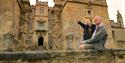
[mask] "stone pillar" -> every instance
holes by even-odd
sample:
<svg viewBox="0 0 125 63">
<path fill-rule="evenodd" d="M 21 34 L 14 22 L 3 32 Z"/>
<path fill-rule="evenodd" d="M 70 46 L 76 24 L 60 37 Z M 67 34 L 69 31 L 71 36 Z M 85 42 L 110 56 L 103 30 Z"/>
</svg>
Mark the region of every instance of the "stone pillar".
<svg viewBox="0 0 125 63">
<path fill-rule="evenodd" d="M 29 30 L 30 16 L 30 12 L 31 10 L 30 5 L 28 0 L 24 0 L 21 2 L 19 2 L 19 4 L 21 7 L 21 12 L 19 26 L 19 45 L 20 43 L 18 50 L 29 50 L 29 45 L 32 45 L 30 44 L 29 44 L 29 40 L 30 36 L 28 35 L 30 35 Z"/>
<path fill-rule="evenodd" d="M 63 41 L 62 38 L 62 24 L 60 16 L 61 16 L 61 5 L 59 5 L 55 4 L 55 5 L 51 11 L 50 10 L 49 20 L 50 18 L 49 22 L 50 20 L 50 27 L 51 25 L 50 29 L 51 29 L 49 32 L 49 36 L 52 37 L 48 39 L 51 40 L 51 45 L 52 43 L 51 47 L 52 45 L 52 50 L 62 50 L 63 47 L 62 44 L 63 46 L 62 41 Z"/>
</svg>

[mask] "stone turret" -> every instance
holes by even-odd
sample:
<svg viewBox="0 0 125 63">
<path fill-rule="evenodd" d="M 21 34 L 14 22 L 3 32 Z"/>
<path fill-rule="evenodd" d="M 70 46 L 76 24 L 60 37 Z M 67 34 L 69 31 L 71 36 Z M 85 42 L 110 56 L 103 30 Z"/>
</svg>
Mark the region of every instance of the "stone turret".
<svg viewBox="0 0 125 63">
<path fill-rule="evenodd" d="M 121 28 L 124 28 L 123 20 L 122 16 L 119 11 L 118 9 L 117 14 L 117 21 Z"/>
</svg>

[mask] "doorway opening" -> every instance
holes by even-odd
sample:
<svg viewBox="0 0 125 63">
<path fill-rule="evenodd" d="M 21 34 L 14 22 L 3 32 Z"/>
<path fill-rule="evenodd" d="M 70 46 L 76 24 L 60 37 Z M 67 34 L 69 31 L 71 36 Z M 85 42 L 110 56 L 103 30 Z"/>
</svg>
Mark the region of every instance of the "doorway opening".
<svg viewBox="0 0 125 63">
<path fill-rule="evenodd" d="M 44 40 L 44 38 L 43 37 L 39 37 L 38 40 L 38 44 L 39 46 L 43 46 Z"/>
</svg>

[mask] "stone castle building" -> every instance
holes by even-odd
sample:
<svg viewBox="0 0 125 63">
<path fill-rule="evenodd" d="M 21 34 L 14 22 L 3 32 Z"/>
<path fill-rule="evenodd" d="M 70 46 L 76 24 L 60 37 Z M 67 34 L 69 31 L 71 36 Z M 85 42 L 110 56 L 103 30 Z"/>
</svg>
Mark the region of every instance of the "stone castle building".
<svg viewBox="0 0 125 63">
<path fill-rule="evenodd" d="M 0 0 L 0 7 L 3 9 L 0 9 L 0 44 L 0 50 L 62 50 L 73 49 L 77 49 L 77 45 L 83 34 L 82 35 L 83 30 L 82 29 L 77 23 L 79 21 L 83 21 L 88 18 L 91 18 L 97 15 L 103 17 L 103 22 L 105 26 L 108 33 L 108 39 L 106 43 L 106 48 L 124 48 L 124 45 L 120 45 L 124 43 L 124 35 L 123 20 L 121 15 L 118 11 L 117 19 L 118 23 L 116 23 L 110 22 L 110 19 L 109 19 L 106 0 L 62 0 L 54 0 L 55 4 L 56 5 L 52 8 L 53 7 L 48 7 L 48 2 L 43 2 L 36 0 L 36 5 L 31 7 L 28 0 L 14 0 L 10 1 L 6 0 L 2 1 Z M 119 33 L 117 32 L 123 32 L 123 34 Z M 8 5 L 3 5 L 6 4 Z"/>
<path fill-rule="evenodd" d="M 117 23 L 116 23 L 109 19 L 106 0 L 54 0 L 55 4 L 54 8 L 48 7 L 47 2 L 41 2 L 37 0 L 36 1 L 36 5 L 34 6 L 30 6 L 29 0 L 0 0 L 0 51 L 0 63 L 124 63 L 125 61 L 125 47 L 124 45 L 125 41 L 124 37 L 125 33 L 125 30 L 123 26 L 123 20 L 122 16 L 118 10 L 117 17 Z M 103 22 L 105 26 L 108 33 L 108 39 L 106 43 L 106 48 L 109 48 L 104 51 L 105 52 L 100 52 L 92 50 L 88 51 L 84 50 L 78 50 L 77 48 L 77 44 L 81 38 L 83 30 L 82 29 L 77 23 L 79 21 L 83 21 L 89 18 L 90 19 L 97 15 L 103 17 Z M 76 49 L 74 50 L 66 50 L 68 49 Z"/>
<path fill-rule="evenodd" d="M 104 23 L 108 33 L 108 38 L 106 46 L 108 48 L 115 48 L 116 46 L 116 45 L 113 41 L 111 24 L 109 18 L 107 9 L 107 5 L 106 0 L 101 1 L 99 0 L 78 0 L 80 1 L 74 0 L 55 0 L 55 6 L 53 8 L 49 8 L 47 5 L 47 2 L 41 2 L 37 0 L 35 6 L 32 6 L 33 14 L 32 20 L 34 21 L 32 22 L 33 28 L 33 33 L 32 38 L 33 38 L 32 42 L 39 46 L 39 38 L 41 38 L 41 37 L 46 40 L 43 41 L 43 46 L 48 49 L 57 50 L 64 50 L 72 48 L 73 49 L 77 49 L 77 45 L 83 34 L 82 33 L 83 30 L 82 29 L 77 23 L 79 21 L 83 21 L 88 18 L 94 17 L 94 16 L 98 15 L 103 17 L 103 23 Z M 112 46 L 109 45 L 112 44 Z"/>
</svg>

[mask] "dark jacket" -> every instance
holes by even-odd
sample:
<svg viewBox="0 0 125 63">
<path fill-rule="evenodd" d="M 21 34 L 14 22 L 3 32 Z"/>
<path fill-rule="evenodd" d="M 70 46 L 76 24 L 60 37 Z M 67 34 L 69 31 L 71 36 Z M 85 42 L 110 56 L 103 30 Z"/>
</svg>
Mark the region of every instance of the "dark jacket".
<svg viewBox="0 0 125 63">
<path fill-rule="evenodd" d="M 81 26 L 84 30 L 83 36 L 83 40 L 85 40 L 90 39 L 93 33 L 96 28 L 96 26 L 97 25 L 93 24 L 91 26 L 83 24 L 84 23 L 78 22 L 79 26 L 80 24 Z"/>
</svg>

